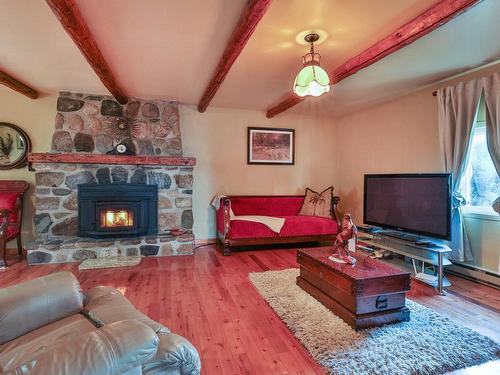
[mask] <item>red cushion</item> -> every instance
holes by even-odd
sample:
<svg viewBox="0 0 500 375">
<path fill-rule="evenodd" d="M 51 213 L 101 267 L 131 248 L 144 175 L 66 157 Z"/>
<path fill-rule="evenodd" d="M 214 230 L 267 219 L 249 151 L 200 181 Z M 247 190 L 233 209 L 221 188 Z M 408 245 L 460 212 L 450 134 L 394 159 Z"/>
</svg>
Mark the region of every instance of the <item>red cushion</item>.
<svg viewBox="0 0 500 375">
<path fill-rule="evenodd" d="M 235 215 L 253 215 L 276 216 L 293 216 L 299 213 L 304 200 L 304 196 L 271 196 L 269 197 L 237 197 L 231 198 L 231 207 Z"/>
<path fill-rule="evenodd" d="M 336 234 L 338 230 L 337 223 L 333 220 L 327 218 L 311 216 L 285 216 L 285 223 L 279 234 L 274 232 L 263 224 L 239 220 L 232 220 L 229 235 L 231 239 L 251 238 L 272 237 L 292 237 L 297 236 L 320 235 Z"/>
<path fill-rule="evenodd" d="M 18 235 L 17 234 L 19 233 L 19 229 L 17 225 L 10 225 L 7 229 L 7 237 L 8 239 L 13 237 Z"/>
<path fill-rule="evenodd" d="M 15 204 L 19 194 L 14 192 L 0 192 L 0 209 L 3 209 L 14 210 Z M 9 220 L 11 222 L 16 222 L 17 220 L 17 212 L 10 213 Z"/>
</svg>

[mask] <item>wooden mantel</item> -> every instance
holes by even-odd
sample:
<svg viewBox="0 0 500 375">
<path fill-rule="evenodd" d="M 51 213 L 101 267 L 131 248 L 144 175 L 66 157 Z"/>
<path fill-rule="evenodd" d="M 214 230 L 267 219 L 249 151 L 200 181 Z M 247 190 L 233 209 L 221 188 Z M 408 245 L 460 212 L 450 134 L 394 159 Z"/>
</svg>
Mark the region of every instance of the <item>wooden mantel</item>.
<svg viewBox="0 0 500 375">
<path fill-rule="evenodd" d="M 170 156 L 131 155 L 114 155 L 82 153 L 30 153 L 28 156 L 28 160 L 30 164 L 35 163 L 57 163 L 80 164 L 107 164 L 130 165 L 152 165 L 175 166 L 196 166 L 196 158 L 192 157 Z"/>
</svg>

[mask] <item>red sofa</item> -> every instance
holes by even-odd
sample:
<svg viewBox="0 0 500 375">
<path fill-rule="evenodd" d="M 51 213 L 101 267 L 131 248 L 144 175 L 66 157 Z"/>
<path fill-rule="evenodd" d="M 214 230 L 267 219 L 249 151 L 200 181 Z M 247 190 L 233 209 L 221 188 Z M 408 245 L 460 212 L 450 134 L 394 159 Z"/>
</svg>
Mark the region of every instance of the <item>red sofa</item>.
<svg viewBox="0 0 500 375">
<path fill-rule="evenodd" d="M 327 241 L 334 241 L 339 227 L 337 208 L 339 197 L 332 197 L 331 218 L 298 215 L 301 209 L 305 195 L 291 195 L 289 196 L 228 196 L 221 199 L 220 206 L 216 214 L 217 238 L 224 255 L 230 255 L 232 247 L 238 246 L 259 245 Z M 230 220 L 230 209 L 236 215 L 260 215 L 286 218 L 280 233 L 276 233 L 263 224 L 239 220 Z"/>
</svg>

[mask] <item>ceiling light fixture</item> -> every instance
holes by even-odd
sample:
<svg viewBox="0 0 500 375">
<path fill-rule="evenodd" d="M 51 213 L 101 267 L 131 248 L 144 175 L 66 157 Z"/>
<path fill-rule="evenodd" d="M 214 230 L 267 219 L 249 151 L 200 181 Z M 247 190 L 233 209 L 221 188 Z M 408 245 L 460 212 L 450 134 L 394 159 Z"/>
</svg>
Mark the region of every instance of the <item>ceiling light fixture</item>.
<svg viewBox="0 0 500 375">
<path fill-rule="evenodd" d="M 318 97 L 330 91 L 330 80 L 327 73 L 320 65 L 321 55 L 314 52 L 314 43 L 319 39 L 319 35 L 315 33 L 310 33 L 304 37 L 305 42 L 310 43 L 310 52 L 303 56 L 303 63 L 304 67 L 297 73 L 293 86 L 293 92 L 300 97 L 311 96 Z"/>
</svg>

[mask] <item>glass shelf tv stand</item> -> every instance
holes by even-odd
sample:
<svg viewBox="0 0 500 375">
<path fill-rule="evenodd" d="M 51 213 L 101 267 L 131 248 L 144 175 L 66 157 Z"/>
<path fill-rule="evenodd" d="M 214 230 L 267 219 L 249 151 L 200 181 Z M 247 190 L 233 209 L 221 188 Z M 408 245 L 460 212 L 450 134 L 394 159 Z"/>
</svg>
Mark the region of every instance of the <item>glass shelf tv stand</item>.
<svg viewBox="0 0 500 375">
<path fill-rule="evenodd" d="M 430 280 L 420 279 L 418 280 L 432 286 L 437 290 L 439 294 L 444 295 L 443 287 L 451 285 L 448 280 L 444 277 L 443 271 L 443 267 L 452 263 L 445 256 L 452 251 L 447 245 L 419 245 L 415 244 L 415 238 L 402 235 L 400 238 L 394 236 L 393 232 L 384 233 L 384 231 L 369 231 L 362 228 L 358 228 L 359 236 L 357 247 L 364 249 L 368 248 L 373 250 L 382 249 L 411 258 L 414 262 L 415 260 L 420 261 L 426 264 L 430 264 L 437 268 L 437 280 Z"/>
</svg>

